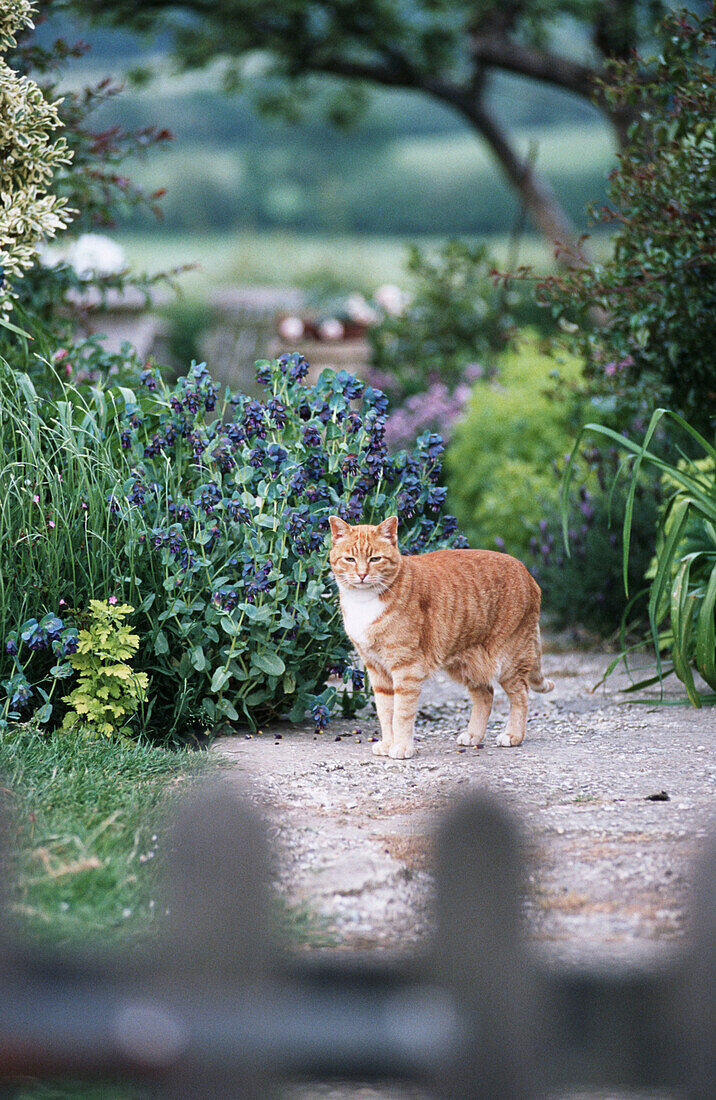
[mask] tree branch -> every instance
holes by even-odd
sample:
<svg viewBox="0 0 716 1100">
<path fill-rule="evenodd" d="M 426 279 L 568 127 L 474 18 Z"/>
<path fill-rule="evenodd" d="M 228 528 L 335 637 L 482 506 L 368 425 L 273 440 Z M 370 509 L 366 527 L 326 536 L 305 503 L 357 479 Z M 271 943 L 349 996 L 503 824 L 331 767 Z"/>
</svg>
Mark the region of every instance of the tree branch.
<svg viewBox="0 0 716 1100">
<path fill-rule="evenodd" d="M 533 223 L 545 237 L 557 246 L 563 246 L 569 255 L 576 256 L 579 264 L 578 234 L 574 225 L 562 209 L 550 184 L 537 174 L 529 160 L 522 160 L 511 145 L 505 132 L 494 117 L 485 108 L 482 102 L 461 96 L 454 104 L 488 144 L 507 177 L 518 192 Z"/>
<path fill-rule="evenodd" d="M 472 93 L 406 67 L 402 71 L 376 62 L 350 62 L 340 57 L 311 58 L 311 66 L 314 71 L 355 79 L 368 80 L 394 87 L 406 87 L 425 92 L 453 106 L 487 142 L 506 176 L 517 190 L 533 223 L 545 237 L 556 245 L 565 246 L 565 254 L 574 255 L 577 248 L 578 235 L 574 226 L 562 209 L 550 185 L 536 173 L 530 162 L 521 160 L 496 120 L 485 108 L 480 98 Z"/>
<path fill-rule="evenodd" d="M 471 39 L 471 56 L 477 65 L 495 67 L 558 86 L 582 96 L 588 95 L 590 88 L 603 73 L 592 66 L 581 64 L 547 50 L 523 44 L 509 38 L 498 35 L 475 35 Z"/>
</svg>

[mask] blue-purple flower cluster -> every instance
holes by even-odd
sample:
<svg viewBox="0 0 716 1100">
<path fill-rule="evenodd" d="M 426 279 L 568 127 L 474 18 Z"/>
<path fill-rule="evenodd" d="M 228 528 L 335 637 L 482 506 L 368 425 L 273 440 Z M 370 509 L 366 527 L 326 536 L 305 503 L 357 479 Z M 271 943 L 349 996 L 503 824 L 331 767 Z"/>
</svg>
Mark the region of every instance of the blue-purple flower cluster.
<svg viewBox="0 0 716 1100">
<path fill-rule="evenodd" d="M 204 366 L 196 366 L 170 390 L 154 373 L 142 377 L 146 392 L 117 426 L 129 469 L 123 499 L 109 504 L 117 524 L 134 515 L 139 528 L 138 575 L 144 591 L 160 593 L 151 615 L 161 614 L 162 633 L 146 667 L 151 670 L 154 691 L 163 695 L 153 711 L 170 729 L 179 703 L 205 723 L 221 715 L 233 721 L 238 715 L 255 725 L 288 710 L 295 718 L 313 709 L 318 728 L 324 728 L 335 700 L 336 687 L 325 686 L 330 669 L 341 667 L 353 707 L 360 702 L 364 674 L 352 664 L 326 562 L 330 536 L 328 516 L 336 513 L 351 523 L 375 522 L 396 511 L 400 517 L 401 548 L 408 553 L 462 543 L 453 517 L 444 515 L 445 491 L 440 484 L 443 441 L 436 433 L 425 433 L 413 451 L 390 455 L 386 446 L 386 394 L 345 372 L 325 371 L 312 387 L 304 382 L 310 368 L 302 355 L 292 354 L 258 366 L 257 377 L 269 389 L 264 399 L 229 393 L 221 402 Z"/>
<path fill-rule="evenodd" d="M 46 705 L 39 713 L 41 722 L 49 720 L 51 708 L 47 706 L 51 694 L 52 682 L 72 674 L 72 667 L 67 661 L 68 656 L 76 652 L 78 645 L 78 631 L 74 625 L 66 623 L 58 616 L 48 612 L 42 619 L 30 618 L 17 630 L 10 632 L 3 641 L 4 654 L 10 661 L 10 673 L 1 683 L 6 696 L 0 703 L 0 730 L 4 728 L 8 718 L 27 718 L 44 701 Z M 49 686 L 50 693 L 44 689 Z"/>
</svg>

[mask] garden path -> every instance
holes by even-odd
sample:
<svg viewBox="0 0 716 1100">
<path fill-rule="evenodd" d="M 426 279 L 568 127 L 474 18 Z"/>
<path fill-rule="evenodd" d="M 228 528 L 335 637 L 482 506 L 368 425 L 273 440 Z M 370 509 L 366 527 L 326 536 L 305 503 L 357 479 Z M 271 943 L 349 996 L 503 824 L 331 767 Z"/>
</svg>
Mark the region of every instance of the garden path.
<svg viewBox="0 0 716 1100">
<path fill-rule="evenodd" d="M 229 774 L 267 818 L 277 859 L 275 874 L 278 890 L 288 903 L 305 908 L 334 949 L 402 949 L 424 938 L 429 926 L 430 840 L 436 815 L 462 793 L 476 788 L 497 792 L 511 808 L 527 840 L 532 865 L 525 906 L 529 933 L 539 949 L 569 959 L 608 957 L 640 958 L 676 942 L 683 931 L 692 867 L 706 832 L 716 824 L 712 817 L 716 784 L 716 707 L 699 711 L 687 706 L 659 706 L 653 693 L 648 703 L 624 702 L 617 689 L 627 683 L 622 676 L 593 691 L 608 661 L 605 653 L 547 652 L 544 665 L 557 687 L 549 696 L 532 696 L 527 738 L 519 749 L 497 748 L 493 741 L 505 718 L 508 700 L 499 693 L 483 749 L 459 749 L 454 737 L 466 724 L 469 706 L 460 689 L 445 677 L 437 676 L 424 688 L 417 729 L 418 753 L 408 762 L 373 757 L 369 738 L 377 726 L 374 719 L 335 722 L 330 731 L 316 737 L 311 726 L 274 726 L 248 740 L 243 734 L 217 739 L 212 750 L 231 763 Z"/>
</svg>

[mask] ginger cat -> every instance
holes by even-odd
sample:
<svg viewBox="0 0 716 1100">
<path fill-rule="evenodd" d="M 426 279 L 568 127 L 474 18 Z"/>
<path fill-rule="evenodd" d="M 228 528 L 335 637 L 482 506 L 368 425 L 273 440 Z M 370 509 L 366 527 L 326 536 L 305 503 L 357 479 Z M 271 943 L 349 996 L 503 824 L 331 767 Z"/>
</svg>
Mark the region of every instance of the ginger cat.
<svg viewBox="0 0 716 1100">
<path fill-rule="evenodd" d="M 529 686 L 539 692 L 551 691 L 555 684 L 542 676 L 539 622 L 541 590 L 522 563 L 506 554 L 483 550 L 450 549 L 409 556 L 400 554 L 397 542 L 398 519 L 393 515 L 378 525 L 351 526 L 334 515 L 330 519 L 332 541 L 329 562 L 340 592 L 340 603 L 346 632 L 365 664 L 374 694 L 383 739 L 373 745 L 373 753 L 403 760 L 414 755 L 414 722 L 423 680 L 439 668 L 467 687 L 473 706 L 467 729 L 457 737 L 458 745 L 480 745 L 484 738 L 493 700 L 493 682 L 497 679 L 509 698 L 510 710 L 505 729 L 496 737 L 499 746 L 518 746 L 525 736 Z"/>
</svg>

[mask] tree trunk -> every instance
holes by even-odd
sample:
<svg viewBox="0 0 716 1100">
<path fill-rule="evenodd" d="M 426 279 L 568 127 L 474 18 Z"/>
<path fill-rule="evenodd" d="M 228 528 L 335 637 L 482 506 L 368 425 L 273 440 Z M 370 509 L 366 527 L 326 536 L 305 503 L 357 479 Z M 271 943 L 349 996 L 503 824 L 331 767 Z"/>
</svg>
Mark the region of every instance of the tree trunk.
<svg viewBox="0 0 716 1100">
<path fill-rule="evenodd" d="M 466 98 L 455 104 L 488 144 L 511 184 L 515 187 L 534 226 L 555 248 L 555 255 L 559 262 L 569 267 L 578 266 L 584 262 L 583 250 L 576 227 L 562 208 L 550 184 L 536 173 L 529 159 L 521 160 L 497 122 L 480 104 Z"/>
</svg>

